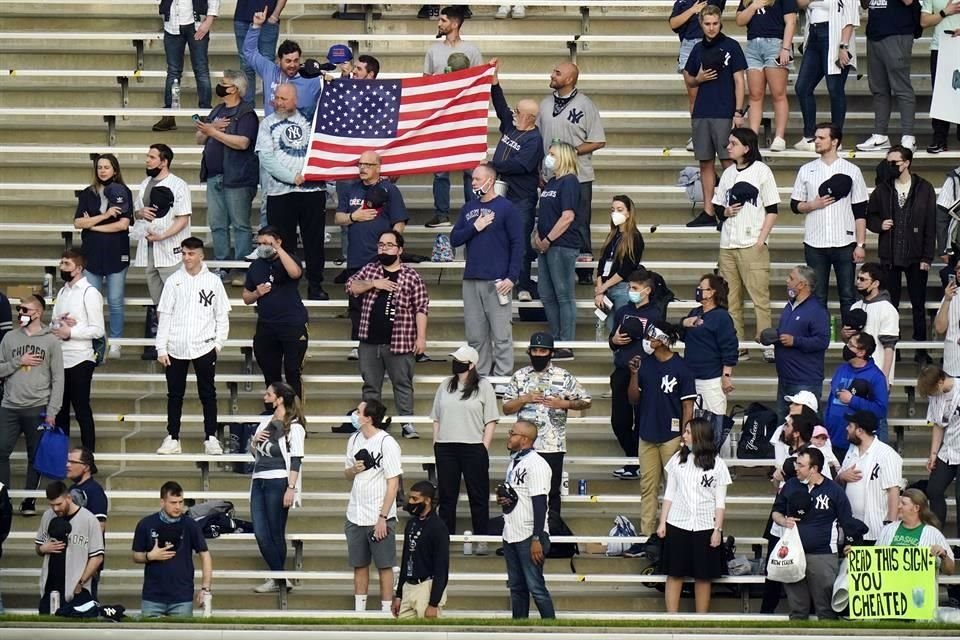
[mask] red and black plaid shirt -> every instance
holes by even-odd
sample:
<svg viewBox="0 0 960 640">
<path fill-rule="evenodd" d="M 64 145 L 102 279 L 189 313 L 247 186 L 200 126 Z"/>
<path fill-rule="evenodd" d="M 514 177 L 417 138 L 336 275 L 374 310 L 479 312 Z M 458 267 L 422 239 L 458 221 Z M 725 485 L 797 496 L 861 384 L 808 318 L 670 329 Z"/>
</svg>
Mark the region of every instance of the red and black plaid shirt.
<svg viewBox="0 0 960 640">
<path fill-rule="evenodd" d="M 412 353 L 417 336 L 416 314 L 428 315 L 429 299 L 426 285 L 416 270 L 403 263 L 397 281 L 398 287 L 394 294 L 392 303 L 397 312 L 393 322 L 390 346 L 391 353 Z M 359 340 L 366 340 L 369 334 L 370 318 L 377 296 L 388 293 L 374 288 L 363 294 L 361 302 L 362 306 L 359 328 Z M 386 277 L 385 270 L 379 262 L 372 262 L 367 264 L 347 280 L 345 287 L 348 295 L 352 295 L 350 291 L 351 284 L 356 281 L 370 281 Z"/>
</svg>

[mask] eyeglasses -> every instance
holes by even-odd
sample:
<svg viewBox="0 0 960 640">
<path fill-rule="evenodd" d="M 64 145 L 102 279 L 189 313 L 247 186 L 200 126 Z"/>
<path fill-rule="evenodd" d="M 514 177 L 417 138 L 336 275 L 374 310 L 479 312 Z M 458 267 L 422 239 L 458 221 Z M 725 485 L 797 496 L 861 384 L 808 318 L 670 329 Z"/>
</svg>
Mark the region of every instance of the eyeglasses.
<svg viewBox="0 0 960 640">
<path fill-rule="evenodd" d="M 394 243 L 377 243 L 377 248 L 380 249 L 394 249 L 399 248 L 399 245 L 398 245 Z"/>
<path fill-rule="evenodd" d="M 379 166 L 379 163 L 370 163 L 358 162 L 357 165 L 358 168 L 371 168 Z"/>
<path fill-rule="evenodd" d="M 699 288 L 699 287 L 695 290 L 702 292 L 712 291 L 714 289 L 710 288 Z"/>
<path fill-rule="evenodd" d="M 865 276 L 858 276 L 857 279 L 858 282 L 870 282 L 872 278 Z"/>
<path fill-rule="evenodd" d="M 68 458 L 68 464 L 72 464 L 83 465 L 87 466 L 87 463 L 86 463 L 81 460 L 69 460 Z"/>
</svg>

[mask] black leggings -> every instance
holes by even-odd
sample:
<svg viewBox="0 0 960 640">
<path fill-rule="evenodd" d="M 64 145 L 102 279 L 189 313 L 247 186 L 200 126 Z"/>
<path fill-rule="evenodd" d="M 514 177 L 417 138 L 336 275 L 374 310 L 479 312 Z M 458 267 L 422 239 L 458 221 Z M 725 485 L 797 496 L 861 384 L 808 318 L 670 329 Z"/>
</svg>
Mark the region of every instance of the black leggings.
<svg viewBox="0 0 960 640">
<path fill-rule="evenodd" d="M 307 326 L 274 325 L 258 323 L 253 342 L 254 356 L 263 374 L 266 385 L 285 380 L 302 400 L 303 396 L 302 379 L 302 369 L 308 345 L 308 333 Z"/>
<path fill-rule="evenodd" d="M 934 470 L 930 473 L 926 493 L 930 503 L 930 508 L 940 521 L 942 531 L 945 527 L 947 514 L 946 490 L 957 477 L 960 472 L 960 465 L 951 465 L 938 458 Z M 960 535 L 960 511 L 958 511 L 958 520 L 957 525 L 958 535 Z"/>
</svg>

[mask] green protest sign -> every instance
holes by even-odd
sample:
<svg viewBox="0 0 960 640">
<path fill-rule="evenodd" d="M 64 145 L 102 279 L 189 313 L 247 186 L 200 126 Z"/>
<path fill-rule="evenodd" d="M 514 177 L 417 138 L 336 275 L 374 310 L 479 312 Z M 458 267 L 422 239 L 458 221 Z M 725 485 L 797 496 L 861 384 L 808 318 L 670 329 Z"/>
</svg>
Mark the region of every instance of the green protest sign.
<svg viewBox="0 0 960 640">
<path fill-rule="evenodd" d="M 850 618 L 892 618 L 922 620 L 934 618 L 938 597 L 935 559 L 927 547 L 853 547 L 847 557 L 849 562 L 848 585 Z"/>
</svg>

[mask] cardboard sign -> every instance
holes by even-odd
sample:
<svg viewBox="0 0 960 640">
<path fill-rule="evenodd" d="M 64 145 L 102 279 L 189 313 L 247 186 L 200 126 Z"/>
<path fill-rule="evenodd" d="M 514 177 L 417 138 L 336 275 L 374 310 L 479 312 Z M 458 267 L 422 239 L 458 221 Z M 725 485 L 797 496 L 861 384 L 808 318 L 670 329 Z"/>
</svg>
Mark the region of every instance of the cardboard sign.
<svg viewBox="0 0 960 640">
<path fill-rule="evenodd" d="M 939 38 L 939 47 L 936 82 L 933 91 L 930 115 L 934 118 L 954 123 L 960 123 L 960 38 L 942 34 Z"/>
<path fill-rule="evenodd" d="M 938 599 L 938 591 L 936 579 L 936 560 L 927 547 L 853 547 L 847 557 L 849 562 L 848 585 L 850 618 L 875 618 L 924 620 L 933 619 Z"/>
</svg>

